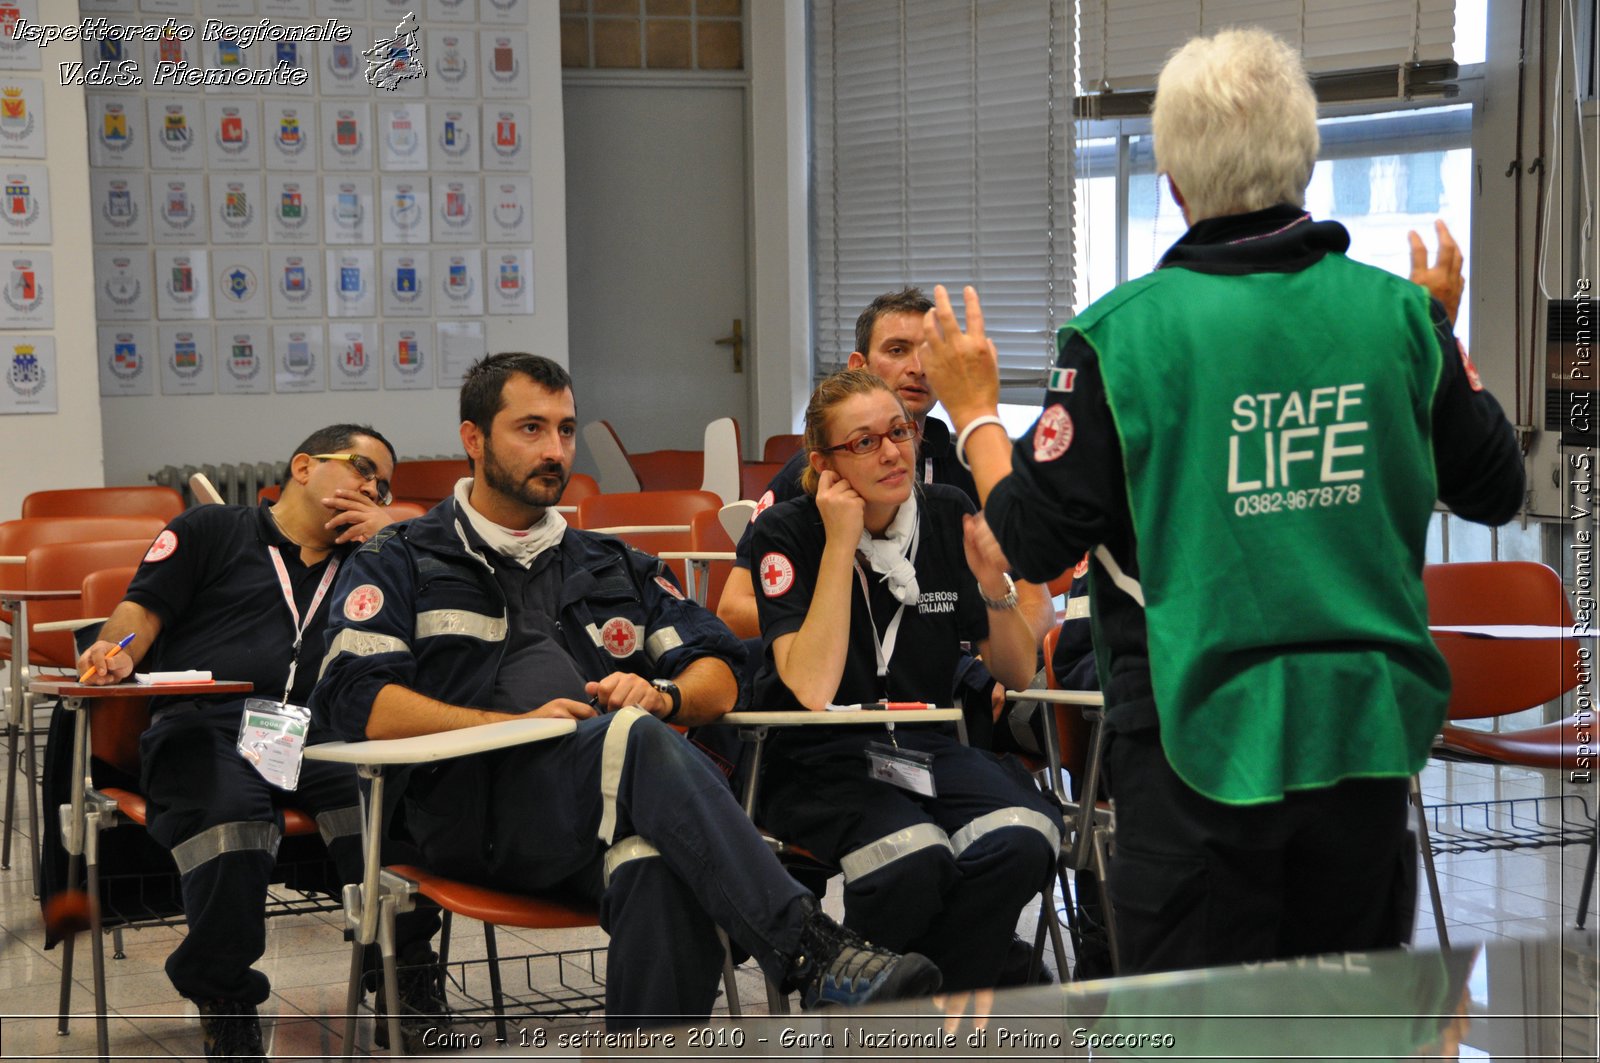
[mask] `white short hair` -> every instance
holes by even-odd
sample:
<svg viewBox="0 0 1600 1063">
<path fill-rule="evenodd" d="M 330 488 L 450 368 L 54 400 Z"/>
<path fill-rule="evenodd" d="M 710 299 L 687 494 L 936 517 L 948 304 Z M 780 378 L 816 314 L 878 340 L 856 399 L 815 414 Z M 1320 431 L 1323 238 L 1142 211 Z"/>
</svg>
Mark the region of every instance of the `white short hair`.
<svg viewBox="0 0 1600 1063">
<path fill-rule="evenodd" d="M 1260 29 L 1232 29 L 1188 41 L 1167 63 L 1160 74 L 1152 115 L 1155 157 L 1159 171 L 1166 173 L 1184 198 L 1191 223 L 1208 218 L 1263 209 L 1280 203 L 1302 206 L 1319 148 L 1316 100 L 1298 53 L 1277 37 Z"/>
</svg>

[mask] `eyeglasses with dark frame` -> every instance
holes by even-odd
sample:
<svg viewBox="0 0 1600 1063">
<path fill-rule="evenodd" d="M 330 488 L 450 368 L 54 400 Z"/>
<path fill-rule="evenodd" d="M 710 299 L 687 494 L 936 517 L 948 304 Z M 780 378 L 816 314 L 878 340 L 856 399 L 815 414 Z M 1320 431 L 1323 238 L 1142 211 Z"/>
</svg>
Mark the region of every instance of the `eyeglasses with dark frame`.
<svg viewBox="0 0 1600 1063">
<path fill-rule="evenodd" d="M 915 421 L 902 421 L 891 425 L 887 431 L 881 433 L 867 432 L 835 445 L 818 449 L 819 454 L 844 450 L 856 456 L 867 456 L 878 451 L 884 439 L 896 444 L 903 444 L 915 440 L 920 433 Z"/>
<path fill-rule="evenodd" d="M 391 505 L 393 498 L 389 480 L 380 478 L 378 466 L 371 459 L 359 454 L 315 454 L 310 456 L 317 460 L 346 462 L 367 482 L 374 482 L 378 496 L 378 503 L 383 506 Z"/>
</svg>

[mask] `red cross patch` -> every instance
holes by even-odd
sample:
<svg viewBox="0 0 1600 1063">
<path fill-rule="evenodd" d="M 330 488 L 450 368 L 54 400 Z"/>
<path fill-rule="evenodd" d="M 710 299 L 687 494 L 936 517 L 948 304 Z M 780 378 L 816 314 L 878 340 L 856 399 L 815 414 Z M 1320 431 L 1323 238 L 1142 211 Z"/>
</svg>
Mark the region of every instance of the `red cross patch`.
<svg viewBox="0 0 1600 1063">
<path fill-rule="evenodd" d="M 601 644 L 612 656 L 620 659 L 631 656 L 637 649 L 639 641 L 637 627 L 629 620 L 623 617 L 614 617 L 606 622 L 601 629 Z"/>
<path fill-rule="evenodd" d="M 364 584 L 352 590 L 346 597 L 343 608 L 343 613 L 347 619 L 358 622 L 367 620 L 380 612 L 384 602 L 384 596 L 380 588 L 372 584 Z"/>
<path fill-rule="evenodd" d="M 175 533 L 169 529 L 165 529 L 157 536 L 148 549 L 144 558 L 145 562 L 159 562 L 171 556 L 176 550 L 178 543 Z"/>
<path fill-rule="evenodd" d="M 783 596 L 794 584 L 794 569 L 790 560 L 785 556 L 776 552 L 770 552 L 763 556 L 758 567 L 758 573 L 764 593 L 769 598 L 777 598 Z"/>
<path fill-rule="evenodd" d="M 773 491 L 768 489 L 761 497 L 758 501 L 751 518 L 753 520 L 763 512 L 774 504 L 775 498 Z"/>
<path fill-rule="evenodd" d="M 1053 404 L 1042 413 L 1035 428 L 1033 440 L 1035 462 L 1053 461 L 1066 452 L 1071 444 L 1073 436 L 1073 425 L 1070 416 L 1061 404 Z"/>
<path fill-rule="evenodd" d="M 657 576 L 654 581 L 667 593 L 671 596 L 679 600 L 684 600 L 684 595 L 666 576 Z"/>
</svg>

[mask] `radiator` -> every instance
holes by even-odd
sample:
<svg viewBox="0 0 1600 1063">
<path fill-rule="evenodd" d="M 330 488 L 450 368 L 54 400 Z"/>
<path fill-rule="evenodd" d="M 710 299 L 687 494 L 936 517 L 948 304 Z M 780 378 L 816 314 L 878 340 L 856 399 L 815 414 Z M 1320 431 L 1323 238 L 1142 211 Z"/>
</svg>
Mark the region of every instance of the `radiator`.
<svg viewBox="0 0 1600 1063">
<path fill-rule="evenodd" d="M 196 473 L 203 473 L 222 495 L 226 503 L 254 506 L 261 487 L 279 484 L 287 474 L 287 464 L 282 462 L 259 462 L 255 463 L 186 465 L 165 465 L 147 477 L 155 483 L 173 488 L 181 492 L 188 507 L 198 504 L 189 486 L 189 478 Z"/>
</svg>

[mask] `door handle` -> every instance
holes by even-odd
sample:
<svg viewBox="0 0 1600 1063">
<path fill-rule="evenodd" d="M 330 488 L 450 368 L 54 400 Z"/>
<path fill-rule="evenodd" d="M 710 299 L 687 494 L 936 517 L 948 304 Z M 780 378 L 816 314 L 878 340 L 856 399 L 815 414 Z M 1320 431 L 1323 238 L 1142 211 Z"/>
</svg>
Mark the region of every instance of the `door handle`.
<svg viewBox="0 0 1600 1063">
<path fill-rule="evenodd" d="M 731 335 L 716 339 L 714 343 L 720 346 L 731 346 L 733 355 L 733 371 L 738 374 L 743 372 L 744 340 L 742 326 L 742 319 L 734 319 Z"/>
</svg>

